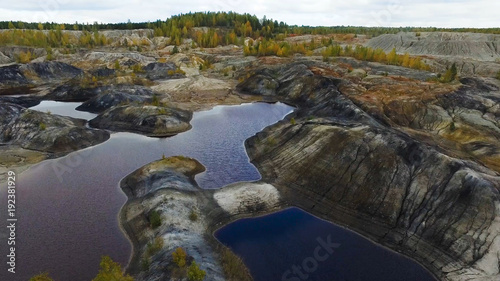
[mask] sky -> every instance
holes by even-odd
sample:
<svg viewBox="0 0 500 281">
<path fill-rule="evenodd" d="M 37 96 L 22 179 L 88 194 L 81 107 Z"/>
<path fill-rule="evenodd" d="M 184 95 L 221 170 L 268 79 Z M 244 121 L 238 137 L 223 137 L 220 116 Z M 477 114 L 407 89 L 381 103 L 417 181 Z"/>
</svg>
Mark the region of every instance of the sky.
<svg viewBox="0 0 500 281">
<path fill-rule="evenodd" d="M 401 26 L 434 27 L 475 27 L 479 28 L 490 27 L 500 27 L 500 18 L 497 13 L 500 9 L 500 1 L 496 0 L 375 0 L 328 0 L 302 1 L 291 0 L 285 1 L 259 0 L 212 0 L 208 1 L 194 0 L 172 0 L 168 1 L 156 0 L 24 0 L 20 1 L 0 0 L 0 21 L 16 21 L 20 20 L 30 22 L 91 23 L 95 22 L 114 23 L 131 21 L 136 22 L 156 21 L 158 19 L 164 20 L 172 15 L 189 12 L 206 11 L 233 11 L 241 13 L 250 13 L 260 18 L 264 16 L 290 24 L 318 26 L 336 26 L 340 25 L 363 26 L 386 26 L 397 27 Z"/>
</svg>

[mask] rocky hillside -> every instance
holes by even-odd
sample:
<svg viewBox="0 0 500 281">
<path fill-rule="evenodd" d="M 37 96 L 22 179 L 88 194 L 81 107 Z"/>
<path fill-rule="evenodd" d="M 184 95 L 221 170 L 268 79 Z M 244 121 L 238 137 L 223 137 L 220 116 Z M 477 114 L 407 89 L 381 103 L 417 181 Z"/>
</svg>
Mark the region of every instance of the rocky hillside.
<svg viewBox="0 0 500 281">
<path fill-rule="evenodd" d="M 394 249 L 401 251 L 418 260 L 443 280 L 495 280 L 499 278 L 500 232 L 500 178 L 496 164 L 489 168 L 478 160 L 455 157 L 451 149 L 439 146 L 429 137 L 440 127 L 446 127 L 446 119 L 435 112 L 444 111 L 422 97 L 410 104 L 419 107 L 420 102 L 425 113 L 406 115 L 400 110 L 405 105 L 387 106 L 382 114 L 372 106 L 378 100 L 410 100 L 417 97 L 409 95 L 405 97 L 394 91 L 383 91 L 388 95 L 385 99 L 371 91 L 371 100 L 362 100 L 361 96 L 377 86 L 381 87 L 389 81 L 374 83 L 375 77 L 367 77 L 361 80 L 349 79 L 342 80 L 318 74 L 320 69 L 325 73 L 334 71 L 325 64 L 294 63 L 285 66 L 260 68 L 238 87 L 240 91 L 280 99 L 297 105 L 299 109 L 293 118 L 270 127 L 247 141 L 247 148 L 252 161 L 262 173 L 264 180 L 276 186 L 285 200 L 317 215 L 348 226 Z M 468 91 L 480 96 L 484 91 L 495 101 L 499 96 L 497 91 L 478 81 L 466 87 Z M 443 107 L 452 108 L 455 113 L 471 112 L 471 103 L 442 101 Z M 450 99 L 459 92 L 450 92 L 447 96 L 437 90 L 427 92 L 435 98 Z M 498 155 L 498 135 L 496 132 L 492 141 L 490 156 Z M 474 123 L 476 128 L 487 130 L 480 118 L 470 118 L 466 121 Z M 491 108 L 490 101 L 478 97 L 474 104 Z M 418 126 L 420 139 L 411 137 L 408 132 Z M 493 131 L 498 130 L 498 115 L 491 126 Z M 346 91 L 357 87 L 358 93 Z M 372 87 L 359 86 L 369 82 Z M 393 126 L 397 119 L 401 123 Z"/>
<path fill-rule="evenodd" d="M 365 45 L 375 48 L 381 48 L 388 51 L 395 47 L 397 52 L 403 53 L 407 52 L 413 55 L 426 55 L 456 57 L 469 58 L 482 61 L 494 61 L 500 57 L 500 35 L 471 33 L 435 32 L 426 32 L 418 33 L 413 32 L 409 33 L 385 34 L 374 38 L 368 41 Z"/>
<path fill-rule="evenodd" d="M 500 70 L 500 35 L 490 34 L 468 33 L 438 32 L 424 32 L 420 33 L 410 32 L 409 33 L 387 34 L 375 37 L 368 41 L 365 45 L 373 48 L 380 48 L 388 52 L 395 48 L 398 53 L 408 53 L 412 55 L 421 55 L 430 59 L 426 61 L 431 64 L 436 71 L 443 72 L 454 63 L 458 66 L 460 73 L 464 76 L 476 75 L 494 77 Z"/>
</svg>

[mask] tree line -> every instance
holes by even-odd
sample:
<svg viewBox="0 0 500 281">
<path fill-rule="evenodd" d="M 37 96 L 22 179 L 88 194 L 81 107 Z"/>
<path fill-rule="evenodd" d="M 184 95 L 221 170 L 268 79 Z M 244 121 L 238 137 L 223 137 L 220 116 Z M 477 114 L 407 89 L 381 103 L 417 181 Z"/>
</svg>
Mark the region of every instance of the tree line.
<svg viewBox="0 0 500 281">
<path fill-rule="evenodd" d="M 79 23 L 77 22 L 73 24 L 67 23 L 63 25 L 69 30 L 93 31 L 119 29 L 117 30 L 136 29 L 153 29 L 163 33 L 163 36 L 171 32 L 173 25 L 177 29 L 182 30 L 185 26 L 188 30 L 193 27 L 209 27 L 228 28 L 233 29 L 238 36 L 245 36 L 244 33 L 249 31 L 247 24 L 252 28 L 252 32 L 259 32 L 261 37 L 272 36 L 280 33 L 295 34 L 330 34 L 334 33 L 345 34 L 361 34 L 373 36 L 377 36 L 383 34 L 392 34 L 400 32 L 434 32 L 438 31 L 483 33 L 500 34 L 500 28 L 448 28 L 426 27 L 372 27 L 350 26 L 333 26 L 329 27 L 321 26 L 307 26 L 289 25 L 284 22 L 265 18 L 265 16 L 261 19 L 254 15 L 231 12 L 192 12 L 185 14 L 181 14 L 173 16 L 165 20 L 159 20 L 152 22 L 140 22 L 136 23 L 128 21 L 121 23 Z M 52 22 L 45 23 L 0 21 L 0 29 L 33 29 L 54 30 L 61 24 Z"/>
</svg>

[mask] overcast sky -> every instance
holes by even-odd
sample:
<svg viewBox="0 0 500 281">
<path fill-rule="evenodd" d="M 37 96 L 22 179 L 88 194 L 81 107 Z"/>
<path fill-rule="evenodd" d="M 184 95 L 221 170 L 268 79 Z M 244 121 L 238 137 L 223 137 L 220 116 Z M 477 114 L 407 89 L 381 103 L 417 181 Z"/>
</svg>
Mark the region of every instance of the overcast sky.
<svg viewBox="0 0 500 281">
<path fill-rule="evenodd" d="M 126 22 L 129 18 L 132 22 L 163 20 L 175 14 L 199 11 L 235 11 L 241 13 L 247 12 L 261 18 L 265 15 L 279 21 L 284 21 L 289 24 L 323 26 L 349 25 L 362 26 L 424 26 L 447 27 L 500 27 L 500 0 L 404 0 L 317 0 L 312 2 L 291 0 L 285 1 L 259 0 L 213 0 L 209 1 L 193 0 L 173 0 L 169 1 L 153 0 L 16 0 L 0 0 L 0 20 L 39 22 L 51 21 L 68 23 L 81 22 Z"/>
</svg>

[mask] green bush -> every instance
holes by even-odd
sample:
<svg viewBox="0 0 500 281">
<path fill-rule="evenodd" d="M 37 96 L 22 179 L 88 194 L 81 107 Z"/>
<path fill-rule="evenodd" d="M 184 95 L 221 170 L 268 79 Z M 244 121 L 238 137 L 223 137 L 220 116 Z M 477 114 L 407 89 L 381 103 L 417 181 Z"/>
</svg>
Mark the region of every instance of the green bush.
<svg viewBox="0 0 500 281">
<path fill-rule="evenodd" d="M 205 271 L 200 269 L 198 265 L 197 265 L 195 261 L 193 261 L 189 267 L 188 270 L 188 280 L 191 281 L 202 281 L 205 277 L 206 273 Z"/>
<path fill-rule="evenodd" d="M 39 129 L 43 131 L 46 130 L 46 124 L 42 122 L 40 122 L 39 127 Z"/>
<path fill-rule="evenodd" d="M 159 212 L 155 210 L 154 210 L 150 212 L 149 217 L 149 221 L 152 228 L 155 229 L 162 225 L 162 220 L 161 216 Z"/>
</svg>

